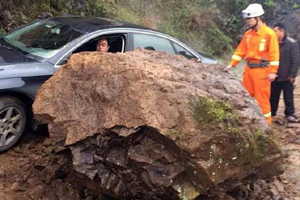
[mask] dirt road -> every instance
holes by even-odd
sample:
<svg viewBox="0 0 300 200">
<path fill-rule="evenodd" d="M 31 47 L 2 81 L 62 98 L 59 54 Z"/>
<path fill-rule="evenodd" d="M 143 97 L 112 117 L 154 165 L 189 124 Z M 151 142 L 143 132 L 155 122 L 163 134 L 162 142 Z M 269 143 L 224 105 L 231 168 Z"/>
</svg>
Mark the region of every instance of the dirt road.
<svg viewBox="0 0 300 200">
<path fill-rule="evenodd" d="M 38 134 L 27 131 L 25 135 L 17 146 L 7 152 L 0 155 L 0 200 L 10 200 L 14 199 L 19 200 L 34 200 L 38 199 L 47 200 L 103 199 L 109 199 L 102 196 L 93 197 L 81 186 L 76 184 L 72 173 L 70 152 L 58 144 L 54 144 L 47 136 L 48 133 Z M 279 145 L 281 146 L 285 156 L 284 173 L 278 177 L 275 177 L 269 180 L 258 180 L 255 184 L 248 186 L 242 186 L 234 195 L 236 199 L 272 199 L 277 200 L 281 199 L 288 200 L 300 200 L 300 123 L 289 124 L 285 122 L 283 114 L 283 102 L 281 101 L 279 113 L 272 126 L 276 134 Z M 296 115 L 300 117 L 300 78 L 298 78 L 295 87 L 295 101 Z"/>
<path fill-rule="evenodd" d="M 280 194 L 287 199 L 296 200 L 300 200 L 300 123 L 288 124 L 286 123 L 282 125 L 276 123 L 276 120 L 284 121 L 284 114 L 283 116 L 284 109 L 284 105 L 281 99 L 280 111 L 279 109 L 278 115 L 279 115 L 277 119 L 275 119 L 274 128 L 278 130 L 277 133 L 278 133 L 277 137 L 280 139 L 280 143 L 284 152 L 286 156 L 285 163 L 285 172 L 275 181 L 275 185 L 278 190 L 279 194 Z M 300 78 L 298 77 L 295 85 L 296 87 L 294 92 L 295 96 L 294 98 L 295 100 L 296 116 L 300 117 Z"/>
<path fill-rule="evenodd" d="M 284 116 L 284 104 L 281 96 L 281 99 L 277 116 L 273 118 L 272 128 L 273 128 L 275 134 L 276 140 L 281 147 L 284 155 L 284 164 L 283 166 L 284 172 L 282 175 L 266 180 L 258 180 L 255 184 L 247 185 L 243 185 L 236 190 L 232 194 L 236 199 L 263 200 L 300 200 L 300 123 L 287 123 Z M 295 102 L 296 116 L 300 116 L 300 78 L 298 78 L 295 83 L 294 98 Z"/>
</svg>

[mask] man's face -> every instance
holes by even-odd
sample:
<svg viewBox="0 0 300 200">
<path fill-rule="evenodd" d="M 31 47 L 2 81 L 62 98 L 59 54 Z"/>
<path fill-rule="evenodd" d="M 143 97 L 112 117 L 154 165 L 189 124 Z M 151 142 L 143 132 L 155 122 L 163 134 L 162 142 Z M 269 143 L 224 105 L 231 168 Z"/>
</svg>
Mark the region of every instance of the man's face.
<svg viewBox="0 0 300 200">
<path fill-rule="evenodd" d="M 274 27 L 273 29 L 276 34 L 278 39 L 281 40 L 282 39 L 284 35 L 284 31 L 279 29 L 278 27 Z"/>
<path fill-rule="evenodd" d="M 249 18 L 246 18 L 246 20 L 247 26 L 251 28 L 255 26 L 257 22 L 257 20 L 253 17 Z"/>
<path fill-rule="evenodd" d="M 96 49 L 97 47 L 97 51 L 106 52 L 107 52 L 109 48 L 108 44 L 107 39 L 100 39 L 102 40 L 98 41 L 97 45 Z"/>
</svg>

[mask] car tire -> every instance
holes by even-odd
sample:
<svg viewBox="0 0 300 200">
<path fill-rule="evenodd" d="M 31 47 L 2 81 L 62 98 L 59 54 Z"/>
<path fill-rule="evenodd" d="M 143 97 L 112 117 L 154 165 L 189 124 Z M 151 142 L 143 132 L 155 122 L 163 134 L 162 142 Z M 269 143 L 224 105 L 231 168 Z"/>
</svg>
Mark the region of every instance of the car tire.
<svg viewBox="0 0 300 200">
<path fill-rule="evenodd" d="M 21 137 L 25 129 L 26 125 L 27 117 L 26 106 L 22 101 L 17 98 L 13 97 L 0 97 L 0 152 L 6 151 L 7 150 L 17 143 Z"/>
</svg>

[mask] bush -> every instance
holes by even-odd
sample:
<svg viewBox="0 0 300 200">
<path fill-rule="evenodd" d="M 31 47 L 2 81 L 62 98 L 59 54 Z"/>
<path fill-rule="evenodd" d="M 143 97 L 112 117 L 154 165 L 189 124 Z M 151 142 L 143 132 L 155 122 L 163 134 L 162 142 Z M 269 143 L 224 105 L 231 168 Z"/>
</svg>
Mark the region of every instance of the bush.
<svg viewBox="0 0 300 200">
<path fill-rule="evenodd" d="M 232 39 L 221 31 L 219 28 L 216 27 L 208 30 L 205 41 L 206 44 L 209 49 L 210 53 L 217 56 L 221 56 L 225 53 L 223 52 L 228 52 L 232 51 L 232 45 L 231 47 L 232 42 Z"/>
</svg>

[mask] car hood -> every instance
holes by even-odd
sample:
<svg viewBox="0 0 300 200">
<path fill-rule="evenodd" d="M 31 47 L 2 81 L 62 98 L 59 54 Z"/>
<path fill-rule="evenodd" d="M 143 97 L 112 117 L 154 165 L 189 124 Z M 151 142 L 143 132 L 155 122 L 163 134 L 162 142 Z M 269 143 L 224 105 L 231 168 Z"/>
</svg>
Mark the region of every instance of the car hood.
<svg viewBox="0 0 300 200">
<path fill-rule="evenodd" d="M 202 57 L 201 62 L 205 64 L 218 64 L 218 61 L 217 60 L 204 57 Z"/>
<path fill-rule="evenodd" d="M 0 65 L 0 79 L 17 78 L 29 77 L 44 76 L 51 76 L 54 72 L 54 66 L 51 64 L 47 62 L 42 63 L 36 62 L 26 62 L 24 63 L 13 64 L 5 65 Z"/>
<path fill-rule="evenodd" d="M 207 64 L 218 64 L 218 61 L 211 56 L 201 52 L 197 51 L 197 52 L 201 57 L 201 59 L 202 63 Z"/>
<path fill-rule="evenodd" d="M 9 47 L 1 46 L 0 47 L 0 65 L 7 65 L 11 64 L 20 63 L 34 62 L 35 60 L 24 55 L 23 55 L 20 53 L 8 48 Z"/>
</svg>

